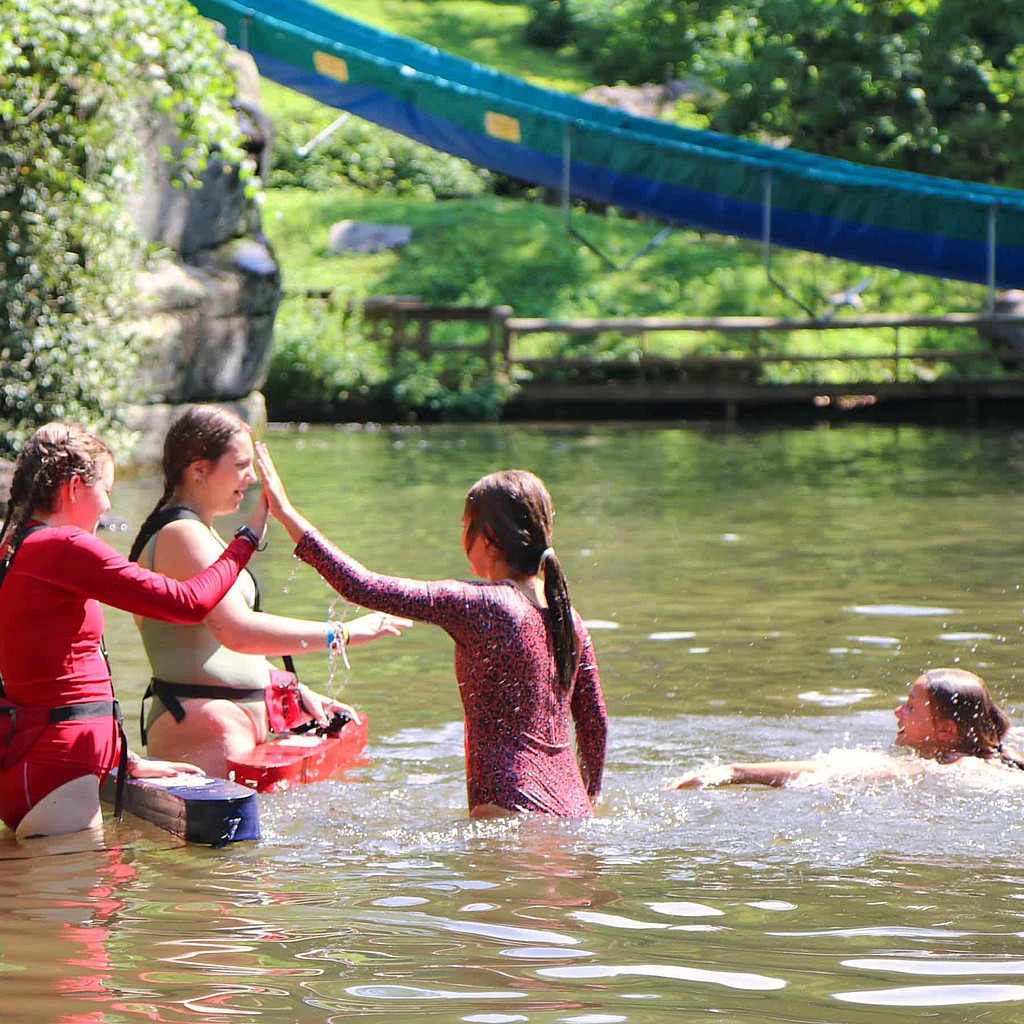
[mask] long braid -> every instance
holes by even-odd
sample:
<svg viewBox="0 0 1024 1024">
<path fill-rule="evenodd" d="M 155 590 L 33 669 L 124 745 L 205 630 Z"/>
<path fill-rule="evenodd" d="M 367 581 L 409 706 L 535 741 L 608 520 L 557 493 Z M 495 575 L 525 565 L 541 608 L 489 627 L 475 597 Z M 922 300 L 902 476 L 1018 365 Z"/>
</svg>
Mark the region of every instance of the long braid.
<svg viewBox="0 0 1024 1024">
<path fill-rule="evenodd" d="M 87 484 L 93 484 L 98 477 L 100 462 L 113 458 L 111 449 L 98 438 L 75 425 L 54 422 L 40 426 L 28 440 L 16 460 L 8 504 L 0 537 L 0 543 L 6 549 L 34 515 L 56 511 L 59 488 L 77 474 Z"/>
<path fill-rule="evenodd" d="M 554 508 L 549 493 L 541 480 L 533 474 L 522 470 L 509 470 L 485 476 L 473 486 L 467 496 L 465 509 L 467 521 L 473 534 L 481 532 L 498 548 L 511 568 L 522 577 L 538 575 L 543 571 L 545 592 L 552 623 L 552 641 L 559 684 L 568 690 L 574 682 L 579 660 L 579 644 L 573 621 L 571 603 L 563 570 L 552 548 Z"/>
<path fill-rule="evenodd" d="M 138 560 L 152 531 L 151 526 L 170 498 L 175 485 L 168 481 L 160 498 L 142 524 L 134 540 L 129 553 L 129 558 L 132 562 Z"/>
</svg>

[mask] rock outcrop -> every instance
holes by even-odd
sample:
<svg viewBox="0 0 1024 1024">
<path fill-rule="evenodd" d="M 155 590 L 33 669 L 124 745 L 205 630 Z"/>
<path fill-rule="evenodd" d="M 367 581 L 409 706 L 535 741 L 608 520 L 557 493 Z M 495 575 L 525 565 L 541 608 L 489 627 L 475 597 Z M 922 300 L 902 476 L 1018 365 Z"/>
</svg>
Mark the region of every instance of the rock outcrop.
<svg viewBox="0 0 1024 1024">
<path fill-rule="evenodd" d="M 257 426 L 266 420 L 265 406 L 259 391 L 265 381 L 271 355 L 273 325 L 281 294 L 280 273 L 271 247 L 262 233 L 257 206 L 235 173 L 223 164 L 212 160 L 200 189 L 175 188 L 161 148 L 175 145 L 168 124 L 152 123 L 141 127 L 146 134 L 146 168 L 141 186 L 130 202 L 130 214 L 143 239 L 169 254 L 139 276 L 140 306 L 135 329 L 145 343 L 140 382 L 140 402 L 129 410 L 128 425 L 144 434 L 137 458 L 147 460 L 153 448 L 152 430 L 163 430 L 183 404 L 207 402 L 229 405 Z M 271 141 L 270 125 L 258 104 L 258 74 L 251 57 L 236 50 L 234 57 L 240 97 L 235 105 L 246 136 L 247 151 L 265 172 Z"/>
</svg>

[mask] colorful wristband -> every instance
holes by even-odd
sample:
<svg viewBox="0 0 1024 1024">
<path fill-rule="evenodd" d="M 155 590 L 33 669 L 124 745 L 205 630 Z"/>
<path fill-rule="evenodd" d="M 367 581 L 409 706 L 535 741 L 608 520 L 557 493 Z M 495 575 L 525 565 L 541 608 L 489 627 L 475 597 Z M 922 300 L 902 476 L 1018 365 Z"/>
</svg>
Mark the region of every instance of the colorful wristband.
<svg viewBox="0 0 1024 1024">
<path fill-rule="evenodd" d="M 339 639 L 336 629 L 336 624 L 329 620 L 326 625 L 327 629 L 327 649 L 335 648 Z M 346 627 L 339 622 L 337 625 L 340 629 L 340 642 L 342 647 L 348 646 L 350 639 L 350 634 Z"/>
</svg>

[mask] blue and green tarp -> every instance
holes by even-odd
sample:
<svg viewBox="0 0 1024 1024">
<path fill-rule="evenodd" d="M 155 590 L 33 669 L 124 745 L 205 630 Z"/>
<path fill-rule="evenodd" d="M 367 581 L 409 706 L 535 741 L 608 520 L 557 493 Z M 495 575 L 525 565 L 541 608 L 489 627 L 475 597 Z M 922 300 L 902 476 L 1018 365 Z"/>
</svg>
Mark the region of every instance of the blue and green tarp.
<svg viewBox="0 0 1024 1024">
<path fill-rule="evenodd" d="M 225 25 L 228 40 L 251 53 L 264 77 L 426 144 L 506 175 L 553 189 L 569 188 L 574 197 L 609 204 L 666 222 L 880 266 L 1008 288 L 1024 288 L 1024 192 L 866 166 L 646 119 L 529 84 L 418 42 L 367 26 L 302 0 L 192 0 L 201 14 Z"/>
</svg>

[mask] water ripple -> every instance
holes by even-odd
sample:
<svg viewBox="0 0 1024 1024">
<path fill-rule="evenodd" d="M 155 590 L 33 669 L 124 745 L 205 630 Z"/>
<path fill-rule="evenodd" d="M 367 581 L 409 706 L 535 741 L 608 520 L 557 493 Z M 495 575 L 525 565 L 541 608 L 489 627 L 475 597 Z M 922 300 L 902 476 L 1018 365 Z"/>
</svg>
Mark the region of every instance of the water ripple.
<svg viewBox="0 0 1024 1024">
<path fill-rule="evenodd" d="M 411 986 L 376 984 L 352 986 L 346 989 L 348 994 L 367 999 L 410 1000 L 440 1000 L 444 999 L 463 1000 L 482 1000 L 486 999 L 505 1000 L 525 998 L 526 993 L 503 990 L 499 991 L 457 991 L 441 989 L 431 989 Z"/>
<path fill-rule="evenodd" d="M 904 974 L 934 976 L 981 975 L 1015 975 L 1024 974 L 1024 960 L 1007 961 L 993 960 L 942 960 L 929 957 L 920 959 L 894 958 L 858 958 L 842 961 L 842 966 L 853 967 L 865 970 L 879 970 Z"/>
<path fill-rule="evenodd" d="M 856 614 L 899 617 L 913 617 L 942 616 L 958 614 L 957 610 L 948 608 L 897 604 L 878 604 L 876 605 L 857 605 L 845 609 Z"/>
<path fill-rule="evenodd" d="M 700 968 L 691 968 L 678 965 L 650 965 L 642 964 L 629 966 L 575 966 L 539 969 L 537 973 L 543 977 L 580 980 L 626 976 L 654 977 L 663 979 L 707 983 L 747 991 L 772 991 L 786 987 L 786 982 L 782 979 L 746 972 L 717 971 Z"/>
<path fill-rule="evenodd" d="M 925 1007 L 968 1005 L 987 1003 L 1015 1002 L 1024 1000 L 1024 986 L 1014 985 L 977 985 L 926 986 L 899 988 L 861 992 L 834 993 L 833 998 L 842 1001 L 864 1005 L 900 1007 L 920 1006 Z"/>
</svg>

